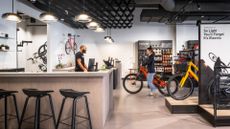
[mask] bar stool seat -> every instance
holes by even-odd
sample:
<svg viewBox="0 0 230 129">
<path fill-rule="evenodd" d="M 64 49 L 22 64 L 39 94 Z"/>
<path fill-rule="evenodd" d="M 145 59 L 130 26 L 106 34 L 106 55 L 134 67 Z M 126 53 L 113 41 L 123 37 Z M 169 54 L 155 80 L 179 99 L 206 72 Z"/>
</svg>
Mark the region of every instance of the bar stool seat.
<svg viewBox="0 0 230 129">
<path fill-rule="evenodd" d="M 1 89 L 0 90 L 0 94 L 1 98 L 3 96 L 8 96 L 14 94 L 14 93 L 18 93 L 18 91 L 12 91 Z"/>
<path fill-rule="evenodd" d="M 41 97 L 49 95 L 49 93 L 53 92 L 55 91 L 49 90 L 45 90 L 31 89 L 24 89 L 22 90 L 24 94 L 30 97 Z"/>
<path fill-rule="evenodd" d="M 30 123 L 32 122 L 27 121 L 34 117 L 34 123 L 33 121 L 34 126 L 33 129 L 41 129 L 40 124 L 45 121 L 52 118 L 53 120 L 54 129 L 55 129 L 56 123 L 56 121 L 54 112 L 54 108 L 51 95 L 49 94 L 54 91 L 50 90 L 46 90 L 30 89 L 29 89 L 24 89 L 22 90 L 25 95 L 27 95 L 23 109 L 21 118 L 19 124 L 19 128 L 17 129 L 21 129 L 21 127 L 23 122 Z M 24 118 L 28 104 L 29 100 L 32 96 L 33 97 L 36 99 L 35 110 L 35 114 L 36 115 L 25 118 Z M 41 99 L 45 97 L 48 97 L 50 105 L 51 114 L 45 113 L 41 113 Z M 41 116 L 45 116 L 48 117 L 48 118 L 41 120 Z"/>
<path fill-rule="evenodd" d="M 72 89 L 60 89 L 60 94 L 64 97 L 62 101 L 61 108 L 59 113 L 57 122 L 56 129 L 58 129 L 59 125 L 61 124 L 72 127 L 69 129 L 76 129 L 76 124 L 79 124 L 83 122 L 79 122 L 79 123 L 75 120 L 77 120 L 76 117 L 83 118 L 83 119 L 88 121 L 89 125 L 89 129 L 92 129 L 92 126 L 90 114 L 89 110 L 88 101 L 86 94 L 89 94 L 89 92 L 82 92 L 76 91 Z M 63 117 L 61 121 L 61 119 L 65 103 L 65 102 L 67 98 L 71 99 L 73 101 L 72 106 L 72 113 L 71 117 L 64 118 Z M 84 98 L 86 107 L 87 115 L 88 116 L 82 116 L 77 114 L 77 104 L 79 99 L 82 99 L 80 98 Z M 65 122 L 67 119 L 71 119 L 71 124 L 69 124 Z"/>
<path fill-rule="evenodd" d="M 82 92 L 76 91 L 72 89 L 61 89 L 60 92 L 62 96 L 71 98 L 75 98 L 84 96 L 85 94 L 89 94 L 89 92 Z"/>
<path fill-rule="evenodd" d="M 16 91 L 12 91 L 8 90 L 0 89 L 0 100 L 3 99 L 4 99 L 4 114 L 2 115 L 0 115 L 0 117 L 4 117 L 4 128 L 7 129 L 8 129 L 8 121 L 12 119 L 16 119 L 19 125 L 19 116 L 17 103 L 15 93 L 19 93 Z M 13 106 L 10 106 L 8 107 L 8 98 L 11 97 L 13 98 L 13 101 L 15 110 L 15 114 L 9 113 L 8 112 L 9 109 L 7 108 L 11 107 Z"/>
</svg>

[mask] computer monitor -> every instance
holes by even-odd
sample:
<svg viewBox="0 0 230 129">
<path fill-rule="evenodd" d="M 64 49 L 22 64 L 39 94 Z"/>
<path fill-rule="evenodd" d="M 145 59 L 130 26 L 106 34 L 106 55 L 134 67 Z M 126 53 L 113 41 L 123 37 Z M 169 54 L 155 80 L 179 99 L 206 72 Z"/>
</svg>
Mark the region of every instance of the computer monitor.
<svg viewBox="0 0 230 129">
<path fill-rule="evenodd" d="M 94 67 L 95 65 L 95 58 L 90 58 L 88 64 L 88 71 L 95 71 Z"/>
</svg>

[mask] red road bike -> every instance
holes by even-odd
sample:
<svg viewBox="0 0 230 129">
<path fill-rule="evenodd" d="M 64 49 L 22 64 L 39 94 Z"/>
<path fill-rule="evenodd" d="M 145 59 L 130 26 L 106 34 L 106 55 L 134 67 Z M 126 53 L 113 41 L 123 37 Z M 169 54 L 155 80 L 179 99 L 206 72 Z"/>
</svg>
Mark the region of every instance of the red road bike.
<svg viewBox="0 0 230 129">
<path fill-rule="evenodd" d="M 68 39 L 65 45 L 65 51 L 68 56 L 71 52 L 72 50 L 74 55 L 77 53 L 77 43 L 75 41 L 75 35 L 72 36 L 71 34 L 68 34 Z"/>
</svg>

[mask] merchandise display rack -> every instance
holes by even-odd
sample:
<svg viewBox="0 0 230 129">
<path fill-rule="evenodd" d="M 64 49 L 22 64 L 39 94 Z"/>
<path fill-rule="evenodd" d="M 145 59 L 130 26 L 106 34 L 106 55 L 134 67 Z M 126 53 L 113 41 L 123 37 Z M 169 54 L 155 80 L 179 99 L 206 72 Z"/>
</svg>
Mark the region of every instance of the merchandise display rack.
<svg viewBox="0 0 230 129">
<path fill-rule="evenodd" d="M 145 52 L 147 48 L 151 46 L 152 47 L 154 52 L 155 52 L 155 67 L 156 73 L 161 74 L 161 73 L 168 74 L 172 74 L 172 40 L 161 40 L 157 41 L 138 41 L 138 65 L 139 67 L 142 61 L 145 57 Z"/>
</svg>

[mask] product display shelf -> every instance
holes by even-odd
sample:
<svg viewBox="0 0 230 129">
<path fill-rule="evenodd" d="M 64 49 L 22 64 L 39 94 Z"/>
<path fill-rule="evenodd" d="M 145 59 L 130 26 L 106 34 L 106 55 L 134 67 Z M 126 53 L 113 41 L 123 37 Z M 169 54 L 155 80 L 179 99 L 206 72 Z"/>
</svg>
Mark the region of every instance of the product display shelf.
<svg viewBox="0 0 230 129">
<path fill-rule="evenodd" d="M 190 97 L 184 100 L 176 100 L 170 97 L 166 97 L 165 100 L 165 104 L 166 106 L 172 114 L 184 114 L 193 113 L 197 113 L 198 109 L 198 97 Z"/>
<path fill-rule="evenodd" d="M 142 61 L 146 56 L 145 53 L 147 48 L 151 46 L 152 47 L 155 54 L 155 70 L 157 74 L 163 74 L 161 73 L 168 74 L 172 75 L 172 41 L 170 40 L 164 40 L 160 41 L 138 41 L 138 67 Z"/>
<path fill-rule="evenodd" d="M 217 114 L 215 118 L 213 105 L 209 104 L 202 104 L 204 105 L 199 105 L 198 107 L 198 111 L 200 115 L 204 118 L 214 126 L 216 127 L 217 126 L 230 126 L 230 108 L 229 110 L 225 109 L 226 110 L 217 110 Z"/>
</svg>

